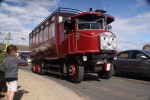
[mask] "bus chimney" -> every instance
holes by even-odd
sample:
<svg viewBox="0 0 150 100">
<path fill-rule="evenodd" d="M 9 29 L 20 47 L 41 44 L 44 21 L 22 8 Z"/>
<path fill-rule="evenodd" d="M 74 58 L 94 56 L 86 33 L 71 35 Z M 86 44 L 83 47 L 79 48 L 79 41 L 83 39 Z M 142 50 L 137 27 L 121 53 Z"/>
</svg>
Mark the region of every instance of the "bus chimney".
<svg viewBox="0 0 150 100">
<path fill-rule="evenodd" d="M 89 8 L 89 11 L 92 11 L 92 8 Z"/>
</svg>

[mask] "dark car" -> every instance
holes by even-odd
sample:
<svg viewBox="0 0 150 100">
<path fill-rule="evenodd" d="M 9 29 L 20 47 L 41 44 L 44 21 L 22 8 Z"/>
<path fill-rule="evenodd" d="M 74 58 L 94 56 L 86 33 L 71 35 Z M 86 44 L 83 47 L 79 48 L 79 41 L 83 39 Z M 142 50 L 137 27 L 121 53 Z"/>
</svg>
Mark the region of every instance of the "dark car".
<svg viewBox="0 0 150 100">
<path fill-rule="evenodd" d="M 24 59 L 25 60 L 29 62 L 27 63 L 31 63 L 30 54 L 32 53 L 29 51 L 25 51 L 23 52 L 19 52 L 19 57 L 20 59 Z"/>
<path fill-rule="evenodd" d="M 127 72 L 136 73 L 150 75 L 150 51 L 142 50 L 126 50 L 128 51 L 124 51 L 117 54 L 114 59 L 114 67 L 116 72 Z"/>
</svg>

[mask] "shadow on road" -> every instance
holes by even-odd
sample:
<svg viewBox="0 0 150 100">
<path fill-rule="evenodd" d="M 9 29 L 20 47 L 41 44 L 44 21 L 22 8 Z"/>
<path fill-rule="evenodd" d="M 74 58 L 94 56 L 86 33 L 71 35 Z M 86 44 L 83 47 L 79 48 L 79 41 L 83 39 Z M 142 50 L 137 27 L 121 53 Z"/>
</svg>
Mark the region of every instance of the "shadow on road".
<svg viewBox="0 0 150 100">
<path fill-rule="evenodd" d="M 86 73 L 84 78 L 83 81 L 89 81 L 87 82 L 94 81 L 98 81 L 98 75 L 96 74 Z"/>
<path fill-rule="evenodd" d="M 18 90 L 15 94 L 14 100 L 21 100 L 22 96 L 27 93 L 30 93 L 28 91 L 24 90 Z M 7 100 L 5 99 L 6 97 L 6 92 L 0 92 L 0 100 Z M 18 89 L 22 87 L 20 86 L 18 86 Z"/>
<path fill-rule="evenodd" d="M 25 94 L 30 93 L 28 91 L 24 90 L 18 90 L 15 94 L 14 100 L 21 100 L 22 96 Z M 18 89 L 22 87 L 20 86 L 18 86 Z"/>
<path fill-rule="evenodd" d="M 118 75 L 114 77 L 120 77 L 124 78 L 133 79 L 137 80 L 146 81 L 150 82 L 150 76 L 143 75 L 139 74 L 131 73 L 118 73 Z"/>
<path fill-rule="evenodd" d="M 99 81 L 97 80 L 98 78 L 97 74 L 92 74 L 94 73 L 90 74 L 92 73 L 87 73 L 89 74 L 85 74 L 83 81 L 89 81 L 87 82 L 94 81 Z M 56 79 L 65 80 L 69 82 L 70 82 L 68 78 L 64 76 L 57 75 L 49 73 L 44 74 L 49 77 L 55 78 Z"/>
<path fill-rule="evenodd" d="M 65 76 L 58 75 L 46 72 L 44 75 L 47 76 L 57 79 L 65 80 L 66 79 Z"/>
</svg>

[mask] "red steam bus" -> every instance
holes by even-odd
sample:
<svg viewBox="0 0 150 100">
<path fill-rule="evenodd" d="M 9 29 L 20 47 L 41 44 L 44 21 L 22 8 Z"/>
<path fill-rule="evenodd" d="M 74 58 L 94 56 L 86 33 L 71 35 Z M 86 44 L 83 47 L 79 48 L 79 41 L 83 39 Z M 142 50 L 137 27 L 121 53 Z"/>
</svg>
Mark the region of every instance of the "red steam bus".
<svg viewBox="0 0 150 100">
<path fill-rule="evenodd" d="M 100 77 L 107 79 L 111 77 L 112 76 L 114 72 L 114 68 L 112 64 L 112 61 L 115 53 L 116 47 L 116 38 L 115 34 L 110 31 L 111 27 L 112 26 L 108 25 L 114 21 L 114 17 L 105 13 L 107 12 L 102 10 L 98 10 L 92 11 L 91 7 L 90 10 L 85 12 L 79 10 L 68 8 L 59 8 L 50 15 L 36 27 L 35 27 L 29 35 L 29 46 L 31 51 L 32 67 L 32 71 L 35 73 L 42 74 L 46 71 L 52 73 L 66 76 L 71 82 L 78 83 L 82 81 L 84 77 L 85 73 L 98 73 Z"/>
</svg>

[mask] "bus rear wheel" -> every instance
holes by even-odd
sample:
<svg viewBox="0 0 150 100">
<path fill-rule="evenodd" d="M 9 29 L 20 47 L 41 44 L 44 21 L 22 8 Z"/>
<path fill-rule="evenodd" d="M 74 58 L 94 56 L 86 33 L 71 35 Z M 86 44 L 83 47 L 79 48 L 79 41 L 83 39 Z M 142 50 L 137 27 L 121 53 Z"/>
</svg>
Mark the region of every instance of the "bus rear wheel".
<svg viewBox="0 0 150 100">
<path fill-rule="evenodd" d="M 33 73 L 37 73 L 37 65 L 36 64 L 32 64 L 32 68 L 31 69 Z"/>
<path fill-rule="evenodd" d="M 37 67 L 37 72 L 39 75 L 43 75 L 45 73 L 43 69 L 42 68 L 42 64 L 38 64 Z"/>
<path fill-rule="evenodd" d="M 69 80 L 74 83 L 79 83 L 83 80 L 84 76 L 84 66 L 80 66 L 76 64 L 71 64 L 68 66 L 68 70 Z"/>
</svg>

